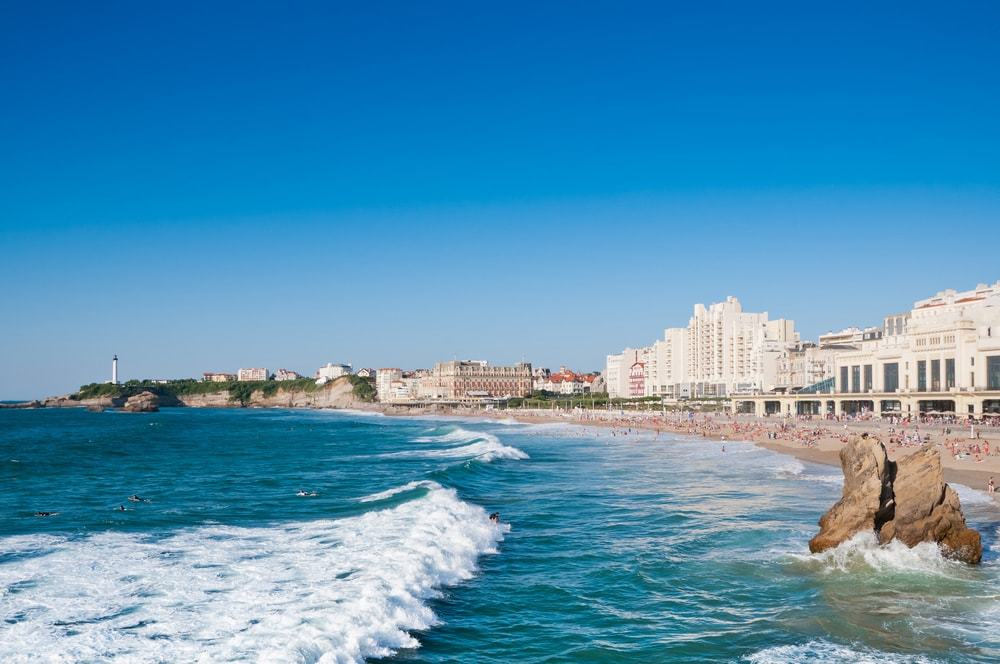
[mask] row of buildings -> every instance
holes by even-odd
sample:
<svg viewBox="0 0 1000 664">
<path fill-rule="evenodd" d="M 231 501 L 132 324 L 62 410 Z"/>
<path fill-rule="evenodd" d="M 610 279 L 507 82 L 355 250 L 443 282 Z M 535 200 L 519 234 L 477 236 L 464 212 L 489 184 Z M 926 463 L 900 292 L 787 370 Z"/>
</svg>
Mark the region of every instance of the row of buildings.
<svg viewBox="0 0 1000 664">
<path fill-rule="evenodd" d="M 767 312 L 755 313 L 744 312 L 738 298 L 728 297 L 725 301 L 709 305 L 697 304 L 687 326 L 666 329 L 662 338 L 647 347 L 625 349 L 620 353 L 607 356 L 604 376 L 609 397 L 627 397 L 659 396 L 671 398 L 724 397 L 733 393 L 759 391 L 771 388 L 781 380 L 778 375 L 778 361 L 782 354 L 799 343 L 799 336 L 794 327 L 794 321 L 783 319 L 771 320 Z"/>
<path fill-rule="evenodd" d="M 484 361 L 454 361 L 436 363 L 433 369 L 404 372 L 398 368 L 379 368 L 376 372 L 376 391 L 381 402 L 430 401 L 472 401 L 496 398 L 522 397 L 531 395 L 533 384 L 532 364 L 524 362 L 511 366 L 494 366 Z"/>
<path fill-rule="evenodd" d="M 737 411 L 761 414 L 815 414 L 944 415 L 1000 418 L 1000 281 L 991 285 L 981 284 L 967 291 L 946 290 L 914 303 L 908 311 L 885 315 L 881 325 L 864 329 L 854 328 L 822 336 L 817 344 L 792 350 L 786 355 L 782 369 L 790 376 L 809 375 L 795 383 L 779 384 L 762 394 L 738 395 L 733 402 Z M 797 383 L 812 381 L 810 385 L 799 389 Z"/>
<path fill-rule="evenodd" d="M 1000 417 L 1000 280 L 992 285 L 981 284 L 967 291 L 946 290 L 914 303 L 909 310 L 885 315 L 879 326 L 850 328 L 821 335 L 815 342 L 801 340 L 791 319 L 770 319 L 767 313 L 745 313 L 736 297 L 708 306 L 696 305 L 687 327 L 666 329 L 663 338 L 646 347 L 625 349 L 622 353 L 607 356 L 605 379 L 610 397 L 660 396 L 670 398 L 729 397 L 740 412 L 812 415 L 873 413 L 882 415 L 953 414 Z"/>
<path fill-rule="evenodd" d="M 262 367 L 254 368 L 240 368 L 237 373 L 217 372 L 204 372 L 202 381 L 223 383 L 228 382 L 257 382 L 272 379 L 276 381 L 287 381 L 300 379 L 304 376 L 294 371 L 285 369 L 277 369 L 272 376 L 267 369 Z M 313 377 L 319 385 L 340 377 L 354 374 L 351 364 L 338 364 L 328 363 L 316 370 Z M 364 368 L 359 370 L 356 375 L 367 378 L 374 378 L 375 370 Z"/>
</svg>

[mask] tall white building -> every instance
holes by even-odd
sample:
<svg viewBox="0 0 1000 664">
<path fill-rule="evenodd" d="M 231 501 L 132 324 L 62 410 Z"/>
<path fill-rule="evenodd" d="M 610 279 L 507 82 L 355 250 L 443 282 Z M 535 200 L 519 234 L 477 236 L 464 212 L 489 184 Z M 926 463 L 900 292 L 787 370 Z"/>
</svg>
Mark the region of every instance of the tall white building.
<svg viewBox="0 0 1000 664">
<path fill-rule="evenodd" d="M 738 299 L 731 296 L 724 301 L 707 306 L 696 304 L 688 326 L 688 376 L 692 386 L 692 393 L 697 396 L 725 396 L 735 392 L 751 392 L 772 389 L 777 379 L 777 364 L 781 354 L 788 346 L 798 341 L 798 335 L 794 330 L 794 321 L 782 319 L 770 320 L 767 313 L 744 313 Z"/>
<path fill-rule="evenodd" d="M 779 383 L 779 362 L 785 350 L 797 344 L 799 337 L 794 328 L 794 321 L 783 319 L 770 320 L 767 313 L 744 313 L 738 298 L 728 297 L 725 301 L 709 305 L 697 304 L 686 328 L 667 328 L 662 339 L 645 349 L 626 349 L 622 354 L 607 356 L 605 378 L 610 396 L 664 396 L 669 397 L 726 396 L 735 392 L 758 392 L 772 389 Z M 642 394 L 636 394 L 637 362 L 641 362 L 644 382 Z"/>
</svg>

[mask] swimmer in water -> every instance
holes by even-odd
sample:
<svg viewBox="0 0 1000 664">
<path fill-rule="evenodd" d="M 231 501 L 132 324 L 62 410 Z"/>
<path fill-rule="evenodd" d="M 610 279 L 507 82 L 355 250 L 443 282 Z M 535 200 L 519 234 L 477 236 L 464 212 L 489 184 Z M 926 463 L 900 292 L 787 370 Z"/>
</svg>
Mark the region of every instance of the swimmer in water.
<svg viewBox="0 0 1000 664">
<path fill-rule="evenodd" d="M 498 525 L 500 516 L 498 512 L 495 512 L 489 515 L 490 522 L 497 523 Z"/>
</svg>

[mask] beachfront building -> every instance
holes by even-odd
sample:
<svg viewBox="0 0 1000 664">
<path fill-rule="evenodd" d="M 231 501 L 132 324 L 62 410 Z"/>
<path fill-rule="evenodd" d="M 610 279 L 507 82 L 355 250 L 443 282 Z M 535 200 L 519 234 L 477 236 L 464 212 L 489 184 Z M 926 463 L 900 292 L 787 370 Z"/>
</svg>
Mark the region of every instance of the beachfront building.
<svg viewBox="0 0 1000 664">
<path fill-rule="evenodd" d="M 766 394 L 734 399 L 736 410 L 761 414 L 872 414 L 905 416 L 950 414 L 979 417 L 1000 412 L 1000 287 L 999 281 L 992 285 L 980 285 L 968 291 L 947 290 L 915 303 L 909 313 L 885 315 L 881 327 L 849 330 L 820 337 L 833 352 L 832 371 L 823 390 L 803 390 L 793 395 Z"/>
<path fill-rule="evenodd" d="M 607 356 L 604 375 L 608 394 L 610 398 L 629 398 L 635 396 L 645 396 L 646 367 L 651 351 L 651 347 L 644 347 L 639 349 L 627 348 L 620 354 Z"/>
<path fill-rule="evenodd" d="M 667 328 L 664 334 L 664 338 L 654 343 L 647 357 L 645 396 L 660 396 L 674 399 L 690 397 L 690 384 L 687 377 L 687 328 Z"/>
<path fill-rule="evenodd" d="M 213 382 L 218 383 L 235 381 L 237 378 L 236 374 L 220 372 L 203 372 L 203 382 Z"/>
<path fill-rule="evenodd" d="M 268 373 L 266 368 L 239 368 L 237 376 L 237 380 L 241 382 L 256 381 L 266 381 L 268 378 Z"/>
<path fill-rule="evenodd" d="M 381 368 L 376 371 L 376 391 L 378 400 L 382 402 L 391 402 L 410 401 L 419 397 L 419 379 L 411 374 L 405 374 L 400 368 Z"/>
<path fill-rule="evenodd" d="M 289 381 L 298 379 L 302 377 L 301 375 L 294 371 L 281 368 L 281 369 L 276 370 L 274 379 L 277 381 Z"/>
<path fill-rule="evenodd" d="M 726 396 L 735 392 L 752 392 L 772 389 L 776 382 L 778 360 L 785 350 L 799 341 L 793 321 L 784 319 L 770 320 L 767 312 L 759 313 L 744 312 L 738 299 L 731 296 L 724 301 L 706 306 L 697 304 L 689 321 L 687 339 L 687 374 L 693 396 Z"/>
<path fill-rule="evenodd" d="M 578 395 L 591 393 L 595 384 L 599 377 L 597 374 L 579 374 L 560 366 L 559 371 L 554 373 L 546 369 L 540 371 L 536 369 L 533 376 L 533 390 L 563 395 Z"/>
<path fill-rule="evenodd" d="M 484 361 L 455 361 L 437 363 L 434 368 L 420 379 L 418 392 L 422 398 L 446 400 L 474 400 L 488 398 L 522 397 L 530 396 L 532 389 L 532 369 L 530 363 L 522 362 L 512 366 L 493 366 Z"/>
<path fill-rule="evenodd" d="M 667 328 L 662 339 L 643 349 L 626 349 L 621 355 L 608 355 L 605 374 L 609 395 L 615 397 L 658 396 L 669 398 L 704 397 L 724 397 L 735 392 L 760 392 L 773 389 L 779 382 L 779 360 L 786 350 L 798 344 L 799 337 L 794 328 L 794 321 L 783 319 L 770 320 L 768 313 L 745 313 L 737 297 L 728 297 L 725 301 L 709 305 L 697 304 L 686 328 Z M 639 390 L 639 377 L 644 385 Z"/>
</svg>

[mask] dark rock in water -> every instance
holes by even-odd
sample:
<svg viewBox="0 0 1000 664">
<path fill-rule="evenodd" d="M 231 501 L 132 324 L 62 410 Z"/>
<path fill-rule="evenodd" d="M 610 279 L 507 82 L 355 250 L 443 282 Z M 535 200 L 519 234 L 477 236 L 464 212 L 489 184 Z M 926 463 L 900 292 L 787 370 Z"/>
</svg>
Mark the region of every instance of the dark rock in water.
<svg viewBox="0 0 1000 664">
<path fill-rule="evenodd" d="M 159 409 L 159 399 L 153 392 L 145 391 L 128 398 L 122 409 L 129 412 L 157 412 Z"/>
<path fill-rule="evenodd" d="M 885 544 L 895 539 L 911 547 L 922 542 L 937 542 L 946 557 L 973 564 L 979 563 L 982 556 L 980 533 L 967 527 L 957 494 L 943 480 L 939 453 L 928 445 L 897 462 L 888 459 L 884 445 L 876 439 L 853 437 L 839 453 L 844 474 L 843 496 L 819 521 L 820 531 L 810 542 L 810 550 L 815 553 L 834 547 L 860 532 L 874 531 L 880 543 Z"/>
</svg>

